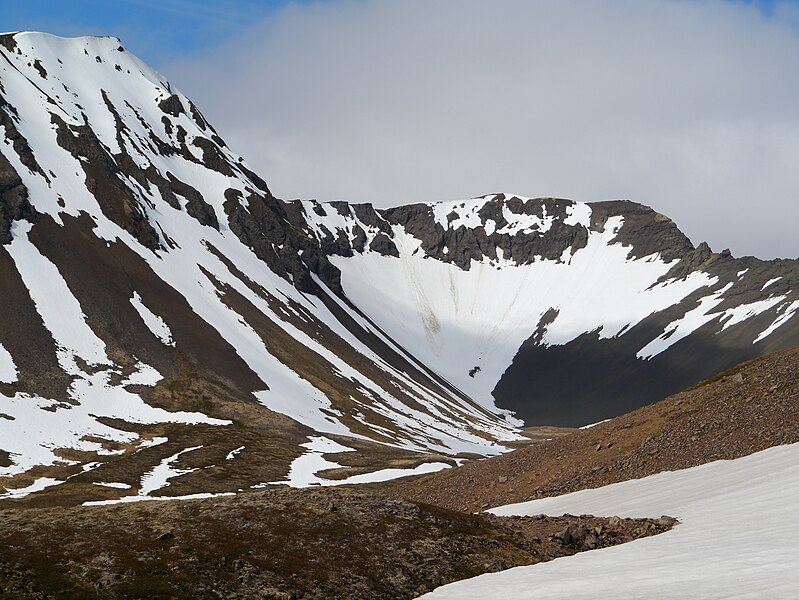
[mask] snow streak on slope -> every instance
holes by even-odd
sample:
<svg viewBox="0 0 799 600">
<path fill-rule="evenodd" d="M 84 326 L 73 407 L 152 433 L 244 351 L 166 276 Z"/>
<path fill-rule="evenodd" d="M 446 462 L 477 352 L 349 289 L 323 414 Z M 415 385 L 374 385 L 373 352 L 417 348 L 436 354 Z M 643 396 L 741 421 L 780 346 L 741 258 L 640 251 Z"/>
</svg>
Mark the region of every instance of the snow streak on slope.
<svg viewBox="0 0 799 600">
<path fill-rule="evenodd" d="M 758 336 L 754 342 L 758 342 L 765 338 L 790 320 L 799 310 L 799 299 L 789 304 L 784 305 L 781 310 L 781 312 L 775 321 Z"/>
<path fill-rule="evenodd" d="M 380 482 L 401 477 L 435 472 L 451 467 L 446 463 L 437 462 L 431 463 L 424 463 L 414 468 L 403 469 L 399 468 L 383 469 L 365 474 L 353 475 L 343 479 L 328 479 L 317 475 L 320 471 L 341 468 L 340 464 L 325 459 L 323 454 L 346 452 L 351 452 L 355 450 L 322 436 L 313 436 L 308 443 L 300 444 L 309 451 L 293 461 L 287 480 L 270 482 L 272 484 L 286 484 L 292 487 L 302 488 L 313 486 L 333 486 Z M 253 487 L 265 487 L 263 485 Z"/>
<path fill-rule="evenodd" d="M 146 307 L 138 293 L 134 293 L 134 295 L 131 299 L 131 303 L 138 312 L 148 329 L 166 345 L 170 346 L 174 346 L 171 332 L 162 318 L 155 314 Z"/>
<path fill-rule="evenodd" d="M 45 258 L 27 238 L 31 226 L 25 222 L 14 225 L 14 239 L 8 250 L 44 322 L 45 326 L 51 333 L 58 347 L 59 363 L 68 374 L 76 375 L 81 372 L 76 363 L 76 357 L 92 366 L 108 365 L 110 361 L 105 352 L 105 345 L 88 326 L 80 305 L 53 264 Z"/>
<path fill-rule="evenodd" d="M 618 546 L 579 554 L 529 567 L 520 567 L 451 584 L 423 597 L 433 599 L 458 598 L 576 599 L 606 597 L 675 599 L 691 598 L 716 599 L 794 599 L 799 585 L 799 523 L 796 500 L 799 495 L 799 444 L 775 447 L 734 461 L 720 461 L 676 472 L 668 472 L 601 488 L 492 509 L 494 515 L 577 514 L 631 517 L 657 517 L 665 513 L 682 521 L 667 533 Z"/>
<path fill-rule="evenodd" d="M 698 307 L 687 313 L 680 319 L 670 324 L 660 336 L 636 353 L 639 358 L 651 358 L 664 351 L 680 340 L 694 332 L 703 325 L 716 320 L 723 323 L 721 332 L 752 317 L 783 304 L 782 310 L 789 316 L 780 315 L 751 343 L 756 343 L 766 337 L 780 327 L 793 314 L 789 305 L 784 305 L 787 295 L 772 296 L 766 299 L 747 304 L 742 304 L 720 312 L 710 312 L 723 301 L 723 294 L 732 287 L 731 283 L 712 294 L 701 299 Z"/>
<path fill-rule="evenodd" d="M 185 449 L 161 461 L 161 463 L 145 475 L 142 480 L 139 492 L 139 496 L 147 496 L 170 485 L 169 480 L 184 474 L 190 473 L 197 469 L 183 469 L 175 468 L 173 465 L 181 455 L 202 448 L 198 446 Z"/>
</svg>

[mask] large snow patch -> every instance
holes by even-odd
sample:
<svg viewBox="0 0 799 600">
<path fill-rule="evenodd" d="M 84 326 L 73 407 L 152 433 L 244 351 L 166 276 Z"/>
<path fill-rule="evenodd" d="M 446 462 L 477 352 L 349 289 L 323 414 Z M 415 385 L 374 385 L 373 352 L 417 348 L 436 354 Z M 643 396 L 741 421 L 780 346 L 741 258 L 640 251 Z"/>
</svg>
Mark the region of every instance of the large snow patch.
<svg viewBox="0 0 799 600">
<path fill-rule="evenodd" d="M 799 586 L 799 444 L 775 447 L 734 461 L 719 461 L 686 470 L 670 472 L 561 496 L 495 508 L 491 512 L 499 515 L 572 514 L 591 514 L 599 516 L 656 517 L 667 513 L 683 522 L 667 533 L 610 548 L 588 552 L 542 564 L 485 575 L 444 586 L 423 597 L 431 600 L 480 598 L 551 599 L 566 598 L 570 600 L 606 598 L 681 600 L 686 598 L 719 599 L 794 599 Z"/>
</svg>

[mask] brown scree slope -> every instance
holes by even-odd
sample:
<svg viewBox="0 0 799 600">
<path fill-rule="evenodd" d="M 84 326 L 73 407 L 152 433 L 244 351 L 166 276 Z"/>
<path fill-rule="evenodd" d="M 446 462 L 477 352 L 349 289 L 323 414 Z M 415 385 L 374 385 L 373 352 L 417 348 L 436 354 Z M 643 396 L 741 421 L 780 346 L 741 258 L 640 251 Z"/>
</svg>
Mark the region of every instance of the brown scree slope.
<svg viewBox="0 0 799 600">
<path fill-rule="evenodd" d="M 738 458 L 777 445 L 799 442 L 799 347 L 748 362 L 664 400 L 593 427 L 548 441 L 536 443 L 501 456 L 468 463 L 461 467 L 406 481 L 389 482 L 371 487 L 389 494 L 458 510 L 476 511 L 500 505 L 556 495 L 646 476 L 663 471 L 684 469 L 716 460 Z"/>
</svg>

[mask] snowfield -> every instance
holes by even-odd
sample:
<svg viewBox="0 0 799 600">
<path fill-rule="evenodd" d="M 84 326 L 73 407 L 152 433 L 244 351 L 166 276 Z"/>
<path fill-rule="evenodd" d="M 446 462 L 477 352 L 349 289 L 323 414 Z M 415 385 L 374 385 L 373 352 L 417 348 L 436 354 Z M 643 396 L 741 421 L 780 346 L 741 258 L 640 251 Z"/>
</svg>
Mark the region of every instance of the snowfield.
<svg viewBox="0 0 799 600">
<path fill-rule="evenodd" d="M 499 507 L 489 511 L 497 515 L 590 514 L 598 516 L 655 517 L 665 514 L 676 517 L 682 522 L 669 532 L 618 546 L 584 553 L 528 567 L 520 567 L 443 586 L 422 597 L 429 600 L 506 598 L 523 599 L 588 599 L 605 598 L 681 600 L 688 598 L 793 600 L 799 596 L 799 444 L 775 447 L 734 461 L 719 461 L 680 471 L 664 473 L 556 497 Z"/>
</svg>

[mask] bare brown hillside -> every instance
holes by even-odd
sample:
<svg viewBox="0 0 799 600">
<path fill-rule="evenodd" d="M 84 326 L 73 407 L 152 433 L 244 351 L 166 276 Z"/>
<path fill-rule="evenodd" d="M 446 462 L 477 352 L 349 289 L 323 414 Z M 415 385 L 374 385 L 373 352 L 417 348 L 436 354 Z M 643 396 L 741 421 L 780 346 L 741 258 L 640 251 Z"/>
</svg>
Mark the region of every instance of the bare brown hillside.
<svg viewBox="0 0 799 600">
<path fill-rule="evenodd" d="M 716 460 L 737 458 L 777 445 L 799 442 L 799 347 L 745 363 L 676 395 L 594 427 L 548 441 L 536 443 L 495 458 L 471 462 L 461 467 L 406 481 L 387 482 L 378 486 L 383 492 L 458 510 L 475 511 L 494 506 L 561 494 L 641 477 L 668 470 L 683 469 Z"/>
<path fill-rule="evenodd" d="M 0 600 L 59 598 L 77 600 L 126 598 L 321 599 L 346 598 L 351 599 L 412 598 L 451 581 L 612 545 L 668 530 L 675 521 L 666 517 L 657 520 L 574 517 L 509 518 L 467 514 L 344 489 L 297 490 L 280 487 L 231 496 L 200 500 L 160 501 L 92 507 L 0 509 Z"/>
</svg>

